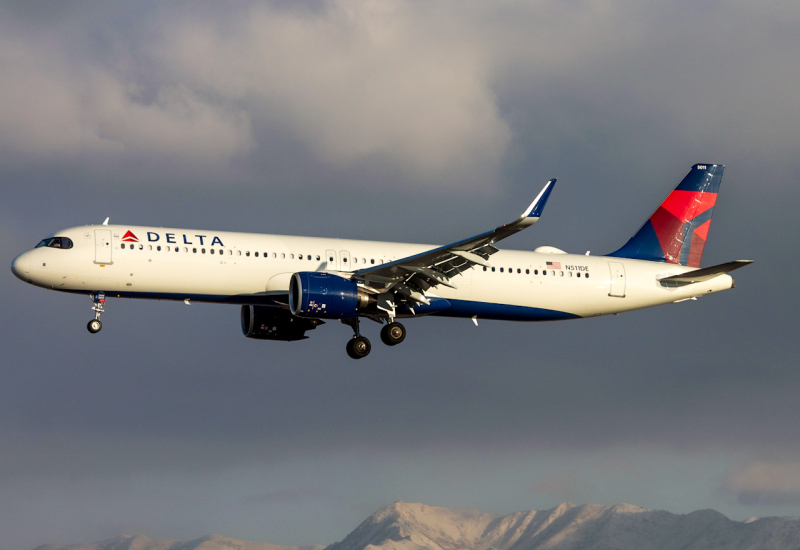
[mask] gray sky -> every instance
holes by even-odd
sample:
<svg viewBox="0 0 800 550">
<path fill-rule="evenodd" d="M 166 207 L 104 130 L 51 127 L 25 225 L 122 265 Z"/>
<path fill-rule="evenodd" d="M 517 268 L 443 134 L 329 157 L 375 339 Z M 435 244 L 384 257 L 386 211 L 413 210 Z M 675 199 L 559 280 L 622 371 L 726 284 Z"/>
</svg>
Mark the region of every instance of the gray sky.
<svg viewBox="0 0 800 550">
<path fill-rule="evenodd" d="M 680 512 L 712 507 L 736 519 L 767 515 L 800 515 L 798 288 L 798 125 L 800 117 L 800 9 L 796 2 L 674 2 L 657 6 L 600 0 L 571 2 L 471 2 L 77 3 L 13 2 L 0 5 L 0 255 L 6 262 L 57 229 L 102 221 L 259 232 L 443 243 L 481 232 L 516 217 L 548 178 L 560 178 L 541 223 L 503 244 L 525 250 L 547 243 L 574 252 L 606 253 L 623 244 L 694 162 L 726 164 L 704 266 L 745 257 L 758 263 L 736 273 L 737 289 L 690 303 L 571 323 L 523 324 L 424 319 L 407 323 L 409 338 L 400 348 L 375 347 L 368 360 L 353 362 L 343 352 L 349 329 L 330 322 L 294 344 L 251 341 L 240 335 L 237 307 L 111 299 L 100 336 L 86 333 L 90 300 L 24 285 L 6 269 L 0 280 L 3 299 L 0 405 L 0 548 L 23 550 L 45 542 L 83 542 L 135 531 L 162 538 L 192 538 L 211 533 L 286 544 L 329 543 L 340 539 L 376 508 L 398 499 L 502 513 L 572 502 L 628 503 Z M 377 341 L 377 325 L 365 329 Z"/>
</svg>

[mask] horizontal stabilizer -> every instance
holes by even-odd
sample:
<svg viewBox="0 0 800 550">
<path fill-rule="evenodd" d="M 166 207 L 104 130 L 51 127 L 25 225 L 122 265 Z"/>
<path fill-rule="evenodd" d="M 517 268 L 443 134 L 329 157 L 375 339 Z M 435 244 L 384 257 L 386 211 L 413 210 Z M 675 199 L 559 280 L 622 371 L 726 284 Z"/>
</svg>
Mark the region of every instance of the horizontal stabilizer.
<svg viewBox="0 0 800 550">
<path fill-rule="evenodd" d="M 669 284 L 684 285 L 707 281 L 720 275 L 728 273 L 732 271 L 753 263 L 753 260 L 738 260 L 722 264 L 692 271 L 660 279 L 661 284 Z"/>
</svg>

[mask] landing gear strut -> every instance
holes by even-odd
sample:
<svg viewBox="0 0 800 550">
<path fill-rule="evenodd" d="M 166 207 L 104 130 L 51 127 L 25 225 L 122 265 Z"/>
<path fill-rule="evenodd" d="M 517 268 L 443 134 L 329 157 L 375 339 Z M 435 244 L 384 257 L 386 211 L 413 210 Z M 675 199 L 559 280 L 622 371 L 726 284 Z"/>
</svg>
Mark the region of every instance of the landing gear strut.
<svg viewBox="0 0 800 550">
<path fill-rule="evenodd" d="M 406 336 L 406 331 L 404 326 L 400 323 L 394 321 L 382 327 L 380 334 L 381 339 L 383 343 L 389 346 L 393 346 L 403 342 Z"/>
<path fill-rule="evenodd" d="M 91 320 L 87 325 L 88 331 L 93 334 L 99 332 L 102 328 L 102 324 L 99 318 L 104 311 L 105 295 L 101 292 L 90 294 L 93 302 L 92 310 L 95 311 L 95 319 Z"/>
<path fill-rule="evenodd" d="M 360 321 L 358 317 L 348 319 L 343 319 L 342 322 L 352 327 L 354 332 L 354 335 L 352 339 L 348 341 L 346 348 L 347 354 L 354 359 L 360 359 L 367 356 L 371 350 L 371 344 L 369 340 L 360 334 Z"/>
</svg>

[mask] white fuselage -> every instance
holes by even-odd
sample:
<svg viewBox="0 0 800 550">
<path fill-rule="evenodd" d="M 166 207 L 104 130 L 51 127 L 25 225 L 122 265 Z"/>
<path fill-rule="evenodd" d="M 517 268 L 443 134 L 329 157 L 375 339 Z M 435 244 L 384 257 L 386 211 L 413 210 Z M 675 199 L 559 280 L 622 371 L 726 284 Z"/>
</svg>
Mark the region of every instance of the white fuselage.
<svg viewBox="0 0 800 550">
<path fill-rule="evenodd" d="M 67 229 L 53 235 L 71 238 L 73 245 L 71 249 L 35 248 L 15 258 L 12 268 L 17 277 L 37 286 L 61 291 L 84 293 L 104 292 L 108 297 L 167 299 L 243 304 L 268 304 L 287 295 L 291 274 L 306 271 L 327 271 L 345 274 L 382 263 L 386 263 L 434 248 L 430 245 L 129 226 L 97 225 Z M 681 286 L 663 286 L 658 279 L 693 270 L 680 265 L 598 256 L 501 250 L 489 258 L 493 268 L 475 267 L 452 279 L 456 289 L 439 286 L 428 294 L 448 299 L 452 306 L 436 314 L 445 316 L 534 321 L 599 316 L 674 302 L 731 288 L 734 280 L 728 275 L 720 275 L 708 281 Z M 123 240 L 129 232 L 137 240 Z"/>
</svg>

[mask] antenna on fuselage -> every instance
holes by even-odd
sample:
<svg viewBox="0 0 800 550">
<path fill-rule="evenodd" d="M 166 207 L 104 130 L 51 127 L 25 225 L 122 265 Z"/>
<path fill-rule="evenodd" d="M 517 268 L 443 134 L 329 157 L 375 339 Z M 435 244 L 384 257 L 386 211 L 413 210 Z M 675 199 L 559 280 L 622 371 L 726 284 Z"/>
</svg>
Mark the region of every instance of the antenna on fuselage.
<svg viewBox="0 0 800 550">
<path fill-rule="evenodd" d="M 102 224 L 103 225 L 108 225 L 110 218 L 111 217 L 107 217 Z"/>
</svg>

